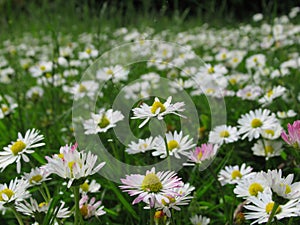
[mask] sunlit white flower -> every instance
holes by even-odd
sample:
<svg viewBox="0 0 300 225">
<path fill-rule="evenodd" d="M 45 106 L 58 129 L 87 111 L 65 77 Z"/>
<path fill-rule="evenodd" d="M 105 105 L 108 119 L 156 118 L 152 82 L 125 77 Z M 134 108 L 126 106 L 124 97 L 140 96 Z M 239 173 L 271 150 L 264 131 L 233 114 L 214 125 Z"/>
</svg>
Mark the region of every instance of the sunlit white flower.
<svg viewBox="0 0 300 225">
<path fill-rule="evenodd" d="M 278 141 L 266 140 L 258 140 L 251 149 L 252 149 L 254 155 L 260 156 L 264 156 L 266 159 L 267 160 L 271 157 L 279 156 L 283 150 L 282 147 L 282 142 Z"/>
<path fill-rule="evenodd" d="M 86 47 L 84 51 L 80 52 L 79 53 L 79 59 L 86 59 L 95 58 L 99 55 L 99 51 L 94 48 L 94 46 L 89 46 L 91 47 Z"/>
<path fill-rule="evenodd" d="M 118 82 L 122 81 L 127 80 L 128 76 L 129 70 L 124 68 L 125 67 L 118 65 L 114 65 L 116 66 L 106 67 L 105 67 L 97 71 L 96 75 L 97 79 L 106 81 L 111 79 L 114 82 Z"/>
<path fill-rule="evenodd" d="M 2 96 L 4 97 L 0 96 L 0 119 L 3 119 L 4 117 L 9 115 L 14 112 L 18 105 L 13 98 L 7 95 Z"/>
<path fill-rule="evenodd" d="M 96 182 L 97 181 L 93 179 L 91 182 L 88 180 L 87 180 L 82 184 L 80 186 L 80 192 L 83 193 L 95 193 L 99 191 L 101 187 L 101 185 L 100 184 Z"/>
<path fill-rule="evenodd" d="M 97 165 L 97 156 L 90 153 L 92 152 L 87 152 L 82 151 L 78 152 L 77 148 L 77 144 L 68 146 L 67 145 L 60 148 L 60 154 L 56 154 L 51 157 L 46 157 L 48 163 L 46 166 L 50 173 L 54 173 L 63 178 L 69 180 L 67 187 L 69 188 L 73 182 L 82 178 L 85 178 L 96 173 L 105 165 L 105 161 Z"/>
<path fill-rule="evenodd" d="M 33 86 L 35 87 L 31 87 L 26 93 L 26 96 L 27 98 L 32 100 L 35 101 L 39 99 L 43 96 L 44 92 L 44 90 L 39 86 Z"/>
<path fill-rule="evenodd" d="M 47 73 L 51 73 L 52 72 L 53 64 L 52 62 L 46 62 L 42 61 L 33 66 L 29 68 L 29 71 L 33 77 L 38 77 L 42 75 Z"/>
<path fill-rule="evenodd" d="M 101 201 L 97 201 L 96 203 L 96 199 L 97 198 L 93 197 L 89 200 L 89 199 L 88 195 L 83 195 L 81 199 L 80 200 L 79 204 L 81 215 L 86 219 L 91 218 L 89 217 L 95 216 L 97 217 L 105 214 L 107 213 L 103 210 L 104 208 Z"/>
<path fill-rule="evenodd" d="M 45 167 L 36 167 L 31 169 L 30 173 L 24 173 L 23 178 L 28 181 L 30 186 L 39 185 L 43 182 L 47 180 L 48 180 L 52 179 L 47 177 L 50 175 L 50 174 Z"/>
<path fill-rule="evenodd" d="M 285 93 L 286 89 L 287 88 L 280 86 L 276 86 L 278 87 L 275 87 L 268 91 L 263 97 L 258 100 L 260 104 L 261 103 L 264 107 L 265 106 L 269 104 L 276 98 L 283 95 Z"/>
<path fill-rule="evenodd" d="M 166 143 L 164 138 L 160 136 L 156 137 L 154 141 L 154 149 L 155 149 L 152 153 L 153 156 L 160 156 L 160 158 L 164 158 L 167 157 L 167 153 L 168 154 L 177 158 L 180 158 L 180 155 L 187 156 L 188 156 L 189 152 L 188 151 L 196 145 L 193 143 L 193 139 L 188 136 L 190 135 L 187 135 L 183 137 L 183 133 L 181 130 L 178 134 L 176 130 L 173 135 L 171 132 L 166 133 Z"/>
<path fill-rule="evenodd" d="M 17 141 L 14 141 L 6 147 L 3 148 L 4 151 L 0 151 L 0 167 L 2 172 L 8 165 L 9 165 L 15 162 L 16 162 L 17 166 L 17 172 L 20 173 L 21 171 L 21 160 L 22 158 L 25 162 L 29 162 L 29 158 L 28 158 L 27 154 L 31 154 L 34 152 L 34 148 L 40 147 L 45 145 L 45 143 L 39 142 L 44 139 L 43 135 L 39 135 L 39 131 L 35 129 L 27 130 L 24 137 L 23 136 L 19 131 Z"/>
<path fill-rule="evenodd" d="M 275 203 L 272 199 L 272 193 L 267 192 L 265 193 L 258 193 L 258 197 L 251 196 L 248 200 L 250 201 L 250 204 L 244 205 L 244 209 L 245 208 L 250 211 L 245 213 L 245 218 L 248 220 L 254 220 L 251 224 L 251 225 L 256 223 L 260 224 L 262 223 L 266 223 L 268 220 L 274 207 Z M 299 203 L 297 199 L 295 200 L 291 200 L 287 202 L 287 203 L 283 205 L 279 205 L 275 213 L 274 217 L 278 220 L 280 220 L 284 218 L 287 218 L 299 216 Z M 272 222 L 275 219 L 273 218 Z"/>
<path fill-rule="evenodd" d="M 259 86 L 249 85 L 248 85 L 243 88 L 238 90 L 238 93 L 237 91 L 236 95 L 244 100 L 255 100 L 262 94 L 262 90 Z"/>
<path fill-rule="evenodd" d="M 259 108 L 254 111 L 251 110 L 249 113 L 242 115 L 240 119 L 238 120 L 239 128 L 239 134 L 242 135 L 242 139 L 245 139 L 247 136 L 249 141 L 250 141 L 254 138 L 255 139 L 259 138 L 262 134 L 264 130 L 266 130 L 270 129 L 278 124 L 279 122 L 275 117 L 274 113 L 271 114 L 271 111 L 267 109 L 261 110 L 263 109 Z"/>
<path fill-rule="evenodd" d="M 252 173 L 251 173 L 253 169 L 252 167 L 248 166 L 247 167 L 245 163 L 243 163 L 240 168 L 238 165 L 232 166 L 227 166 L 219 172 L 218 179 L 222 186 L 223 186 L 226 184 L 235 184 L 239 182 L 242 178 L 245 178 L 252 175 Z"/>
<path fill-rule="evenodd" d="M 181 178 L 178 178 L 175 172 L 171 171 L 161 172 L 155 172 L 154 166 L 152 169 L 147 171 L 145 175 L 138 174 L 126 175 L 126 179 L 120 179 L 123 184 L 120 188 L 125 192 L 128 192 L 129 196 L 134 196 L 138 195 L 134 200 L 132 204 L 138 203 L 142 201 L 150 205 L 152 209 L 155 205 L 155 203 L 164 201 L 168 204 L 170 202 L 169 198 L 165 196 L 173 196 L 177 194 L 174 189 L 182 186 Z"/>
<path fill-rule="evenodd" d="M 200 215 L 196 215 L 192 217 L 191 216 L 190 220 L 193 225 L 208 225 L 210 222 L 210 218 Z"/>
<path fill-rule="evenodd" d="M 160 100 L 156 97 L 154 102 L 153 102 L 152 106 L 150 106 L 145 103 L 143 103 L 140 107 L 132 109 L 134 116 L 130 118 L 135 119 L 144 119 L 144 120 L 139 126 L 139 128 L 143 127 L 151 118 L 155 117 L 160 120 L 161 120 L 165 117 L 163 116 L 170 114 L 174 114 L 182 117 L 183 116 L 177 113 L 183 111 L 184 111 L 184 102 L 179 102 L 172 104 L 171 103 L 172 98 L 170 95 L 165 103 L 161 103 Z"/>
<path fill-rule="evenodd" d="M 21 213 L 28 216 L 35 217 L 35 215 L 40 213 L 47 214 L 51 201 L 47 203 L 45 202 L 38 203 L 35 199 L 31 198 L 30 197 L 30 202 L 26 201 L 21 202 L 16 205 L 16 210 Z M 56 218 L 68 218 L 71 214 L 71 212 L 67 209 L 69 208 L 64 208 L 65 202 L 61 202 L 60 206 L 59 207 L 55 207 L 54 211 L 58 210 L 57 211 Z"/>
<path fill-rule="evenodd" d="M 68 92 L 72 94 L 73 94 L 74 100 L 77 100 L 82 98 L 86 96 L 90 98 L 91 98 L 95 97 L 98 92 L 99 84 L 94 81 L 90 80 L 86 80 L 79 83 L 77 83 L 72 87 L 64 87 L 64 91 Z"/>
<path fill-rule="evenodd" d="M 110 109 L 106 110 L 102 108 L 103 109 L 100 109 L 98 114 L 91 113 L 92 118 L 87 120 L 83 122 L 83 125 L 85 130 L 85 134 L 95 134 L 103 132 L 107 132 L 107 130 L 116 126 L 116 123 L 124 119 L 124 118 L 123 114 L 119 111 L 113 111 L 113 109 Z"/>
<path fill-rule="evenodd" d="M 5 184 L 0 184 L 0 204 L 4 206 L 5 206 L 6 203 L 17 202 L 21 201 L 31 196 L 27 190 L 28 186 L 29 188 L 29 184 L 26 180 L 22 179 L 15 178 L 15 179 L 10 181 L 9 185 Z"/>
<path fill-rule="evenodd" d="M 266 56 L 262 54 L 256 54 L 254 55 L 253 55 L 246 59 L 246 65 L 247 69 L 251 69 L 254 68 L 252 69 L 263 68 L 265 66 L 266 62 Z"/>
<path fill-rule="evenodd" d="M 133 141 L 129 144 L 125 151 L 129 154 L 132 154 L 143 153 L 147 151 L 155 149 L 154 148 L 154 141 L 153 143 L 154 138 L 152 137 L 148 137 L 150 138 L 143 139 L 139 139 L 137 143 Z"/>
<path fill-rule="evenodd" d="M 253 19 L 252 17 L 253 21 L 257 22 L 262 20 L 263 18 L 263 14 L 259 13 L 258 13 L 254 15 L 253 14 Z"/>
<path fill-rule="evenodd" d="M 222 145 L 223 143 L 227 144 L 228 143 L 236 142 L 239 138 L 238 132 L 236 127 L 229 126 L 225 125 L 221 125 L 216 127 L 209 133 L 209 141 L 210 143 Z"/>
<path fill-rule="evenodd" d="M 278 111 L 277 113 L 277 117 L 281 119 L 290 118 L 290 117 L 294 117 L 298 114 L 293 110 L 291 109 L 289 110 L 285 112 L 286 111 Z"/>
<path fill-rule="evenodd" d="M 282 125 L 281 127 L 280 123 L 276 123 L 276 124 L 273 125 L 275 126 L 270 127 L 267 129 L 262 130 L 262 137 L 266 139 L 273 140 L 274 140 L 280 137 L 281 134 L 283 130 Z"/>
</svg>

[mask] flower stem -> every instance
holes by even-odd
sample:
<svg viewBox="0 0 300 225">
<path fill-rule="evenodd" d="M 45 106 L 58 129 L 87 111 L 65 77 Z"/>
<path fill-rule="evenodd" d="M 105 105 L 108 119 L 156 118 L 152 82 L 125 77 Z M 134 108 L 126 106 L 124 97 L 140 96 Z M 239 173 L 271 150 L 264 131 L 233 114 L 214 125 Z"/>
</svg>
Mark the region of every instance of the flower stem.
<svg viewBox="0 0 300 225">
<path fill-rule="evenodd" d="M 13 209 L 12 210 L 19 224 L 20 225 L 24 225 L 23 221 L 22 220 L 21 216 L 16 210 L 13 206 L 9 208 Z"/>
<path fill-rule="evenodd" d="M 275 201 L 270 215 L 268 221 L 266 225 L 271 225 L 273 219 L 279 206 L 280 205 L 276 202 Z"/>
<path fill-rule="evenodd" d="M 150 225 L 155 225 L 154 220 L 154 216 L 155 212 L 154 208 L 150 208 Z"/>
<path fill-rule="evenodd" d="M 79 188 L 81 187 L 77 186 L 74 186 L 73 189 L 74 198 L 75 202 L 75 206 L 74 225 L 82 225 L 83 223 L 81 213 L 80 211 L 79 200 L 80 202 L 79 197 L 80 193 L 79 195 Z"/>
</svg>

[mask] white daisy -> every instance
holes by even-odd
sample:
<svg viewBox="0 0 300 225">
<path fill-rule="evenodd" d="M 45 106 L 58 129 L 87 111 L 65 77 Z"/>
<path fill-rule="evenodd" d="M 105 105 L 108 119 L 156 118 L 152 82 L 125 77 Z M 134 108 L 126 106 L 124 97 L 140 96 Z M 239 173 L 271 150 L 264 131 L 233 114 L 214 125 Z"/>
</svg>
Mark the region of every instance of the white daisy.
<svg viewBox="0 0 300 225">
<path fill-rule="evenodd" d="M 281 127 L 280 123 L 276 123 L 276 124 L 273 125 L 275 126 L 270 127 L 267 129 L 262 130 L 262 137 L 266 139 L 273 140 L 274 140 L 280 137 L 283 130 L 282 125 Z"/>
<path fill-rule="evenodd" d="M 105 162 L 99 163 L 101 164 L 96 165 L 98 157 L 90 152 L 86 152 L 82 151 L 78 152 L 77 148 L 77 144 L 68 146 L 67 145 L 60 148 L 60 154 L 56 154 L 51 157 L 53 158 L 47 156 L 46 158 L 48 162 L 46 166 L 50 173 L 54 173 L 63 178 L 69 180 L 67 187 L 70 188 L 73 182 L 82 178 L 85 178 L 96 173 L 104 166 Z"/>
<path fill-rule="evenodd" d="M 81 199 L 80 198 L 79 206 L 81 215 L 86 219 L 91 218 L 89 217 L 95 216 L 97 217 L 105 214 L 107 213 L 103 210 L 104 208 L 101 201 L 97 201 L 96 203 L 96 198 L 94 197 L 89 200 L 89 198 L 87 195 L 83 195 Z"/>
<path fill-rule="evenodd" d="M 277 113 L 277 117 L 281 119 L 290 118 L 290 117 L 294 117 L 298 114 L 293 110 L 291 109 L 289 110 L 285 112 L 286 111 L 278 111 Z"/>
<path fill-rule="evenodd" d="M 40 147 L 45 145 L 45 143 L 37 143 L 44 139 L 43 135 L 39 135 L 39 131 L 34 129 L 30 130 L 31 129 L 27 130 L 24 137 L 22 135 L 19 131 L 18 135 L 18 139 L 10 144 L 6 147 L 3 148 L 4 151 L 0 151 L 0 167 L 2 172 L 8 165 L 9 165 L 15 162 L 17 163 L 17 172 L 20 173 L 21 171 L 21 160 L 22 158 L 25 162 L 29 162 L 29 159 L 26 154 L 31 154 L 34 152 L 34 148 Z"/>
<path fill-rule="evenodd" d="M 15 108 L 19 107 L 18 106 L 18 105 L 13 98 L 7 95 L 2 96 L 4 97 L 0 96 L 0 119 L 3 119 L 4 117 L 9 115 L 14 112 Z"/>
<path fill-rule="evenodd" d="M 43 95 L 44 94 L 44 90 L 39 86 L 36 86 L 32 87 L 26 92 L 26 96 L 27 98 L 32 100 L 33 101 L 39 100 Z"/>
<path fill-rule="evenodd" d="M 65 86 L 63 88 L 65 92 L 68 92 L 72 94 L 74 98 L 74 100 L 77 100 L 82 98 L 86 96 L 90 98 L 94 98 L 98 92 L 99 86 L 99 84 L 92 80 L 85 80 L 87 81 L 83 81 L 80 83 L 76 83 L 73 87 L 69 87 Z"/>
<path fill-rule="evenodd" d="M 95 134 L 103 132 L 107 132 L 107 130 L 116 126 L 116 123 L 124 119 L 124 118 L 123 114 L 119 111 L 113 111 L 113 109 L 110 109 L 106 110 L 102 108 L 103 109 L 100 109 L 98 114 L 91 113 L 92 118 L 87 120 L 83 122 L 83 125 L 85 130 L 85 134 Z"/>
<path fill-rule="evenodd" d="M 242 135 L 242 139 L 245 139 L 247 136 L 250 142 L 253 138 L 258 139 L 262 134 L 264 130 L 272 129 L 272 127 L 273 127 L 279 123 L 279 121 L 275 118 L 275 114 L 273 112 L 271 115 L 271 111 L 267 109 L 261 110 L 263 109 L 259 108 L 254 111 L 251 110 L 249 113 L 242 115 L 240 119 L 238 120 L 239 128 L 239 134 Z"/>
<path fill-rule="evenodd" d="M 10 181 L 9 185 L 5 184 L 0 184 L 0 204 L 4 206 L 5 206 L 6 203 L 19 202 L 31 196 L 27 190 L 28 186 L 29 188 L 29 184 L 26 180 L 22 179 L 15 178 L 15 179 Z"/>
<path fill-rule="evenodd" d="M 264 156 L 266 159 L 267 160 L 271 157 L 279 156 L 283 150 L 282 147 L 282 142 L 278 141 L 266 140 L 258 140 L 251 149 L 252 150 L 254 155 L 260 156 Z"/>
<path fill-rule="evenodd" d="M 252 173 L 251 175 L 244 178 L 239 181 L 241 182 L 238 182 L 236 187 L 234 189 L 234 193 L 238 196 L 236 197 L 241 197 L 246 199 L 251 196 L 253 196 L 257 197 L 258 195 L 258 193 L 266 191 L 266 188 L 269 187 L 266 179 L 263 175 L 262 173 Z"/>
<path fill-rule="evenodd" d="M 91 182 L 88 180 L 87 180 L 82 184 L 80 186 L 80 192 L 83 193 L 95 193 L 99 191 L 101 187 L 101 185 L 100 184 L 96 182 L 97 181 L 93 179 Z"/>
<path fill-rule="evenodd" d="M 129 79 L 128 78 L 129 70 L 120 65 L 114 65 L 116 66 L 106 67 L 105 67 L 97 71 L 96 75 L 97 79 L 107 81 L 107 80 L 111 80 L 115 83 Z"/>
<path fill-rule="evenodd" d="M 250 85 L 248 85 L 243 88 L 238 90 L 236 94 L 236 95 L 244 100 L 256 100 L 262 93 L 262 89 L 258 86 Z"/>
<path fill-rule="evenodd" d="M 139 126 L 139 128 L 143 127 L 151 118 L 155 117 L 160 120 L 162 120 L 164 116 L 170 114 L 174 114 L 182 117 L 184 117 L 176 112 L 179 112 L 184 111 L 184 102 L 178 102 L 174 104 L 171 104 L 172 96 L 169 96 L 166 102 L 165 103 L 161 103 L 159 99 L 156 97 L 154 102 L 151 107 L 145 103 L 143 103 L 140 107 L 132 109 L 134 116 L 130 118 L 135 119 L 144 119 L 144 120 Z"/>
<path fill-rule="evenodd" d="M 281 96 L 286 92 L 286 88 L 281 86 L 276 86 L 278 87 L 275 87 L 268 91 L 263 97 L 258 100 L 258 102 L 264 106 L 268 105 L 272 102 L 273 102 L 274 99 Z"/>
<path fill-rule="evenodd" d="M 43 182 L 47 180 L 48 180 L 52 179 L 47 177 L 50 175 L 50 174 L 45 167 L 35 167 L 37 168 L 32 168 L 30 173 L 24 173 L 24 174 L 23 178 L 28 181 L 30 186 L 40 185 Z"/>
<path fill-rule="evenodd" d="M 188 150 L 196 146 L 193 143 L 193 139 L 189 139 L 189 135 L 187 135 L 183 137 L 183 133 L 181 130 L 178 134 L 176 130 L 173 135 L 171 132 L 166 133 L 166 143 L 164 138 L 160 136 L 156 137 L 154 140 L 154 147 L 155 151 L 151 152 L 153 156 L 160 156 L 160 158 L 164 158 L 168 156 L 168 154 L 177 158 L 180 158 L 180 155 L 188 156 L 189 154 Z"/>
<path fill-rule="evenodd" d="M 218 179 L 222 186 L 223 186 L 226 184 L 234 184 L 238 183 L 241 179 L 252 175 L 251 171 L 254 169 L 248 165 L 247 168 L 245 163 L 243 163 L 240 168 L 238 165 L 232 166 L 225 166 L 225 168 L 219 172 Z"/>
<path fill-rule="evenodd" d="M 216 127 L 209 133 L 209 141 L 210 143 L 222 145 L 224 143 L 229 143 L 236 142 L 239 138 L 238 132 L 236 127 L 233 127 L 225 125 L 221 125 Z"/>
<path fill-rule="evenodd" d="M 196 215 L 192 217 L 191 216 L 190 220 L 193 225 L 208 225 L 210 222 L 210 218 L 200 215 Z"/>
<path fill-rule="evenodd" d="M 155 149 L 154 148 L 154 144 L 153 140 L 154 138 L 152 137 L 148 137 L 150 138 L 143 139 L 139 139 L 137 143 L 132 141 L 128 146 L 128 148 L 126 148 L 125 152 L 129 153 L 127 154 L 132 154 L 143 153 L 147 151 Z"/>
<path fill-rule="evenodd" d="M 251 225 L 256 223 L 261 224 L 261 223 L 265 223 L 268 221 L 274 207 L 275 203 L 272 199 L 272 193 L 265 192 L 267 193 L 259 193 L 257 198 L 253 196 L 249 198 L 250 204 L 244 205 L 245 208 L 251 212 L 245 212 L 245 218 L 248 220 L 254 220 L 251 224 Z M 275 213 L 276 220 L 280 220 L 284 218 L 287 218 L 299 216 L 299 200 L 295 199 L 296 200 L 291 200 L 287 202 L 287 203 L 283 205 L 279 205 Z"/>
</svg>

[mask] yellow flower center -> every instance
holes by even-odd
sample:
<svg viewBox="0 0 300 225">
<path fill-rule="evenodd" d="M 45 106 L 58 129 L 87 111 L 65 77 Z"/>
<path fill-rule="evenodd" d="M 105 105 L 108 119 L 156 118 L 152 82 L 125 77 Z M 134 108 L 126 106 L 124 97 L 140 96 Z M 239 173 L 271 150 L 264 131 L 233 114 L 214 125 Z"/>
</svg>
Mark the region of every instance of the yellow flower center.
<svg viewBox="0 0 300 225">
<path fill-rule="evenodd" d="M 141 189 L 148 192 L 152 192 L 156 193 L 160 191 L 163 187 L 161 182 L 159 178 L 153 173 L 150 173 L 146 175 L 142 182 Z"/>
<path fill-rule="evenodd" d="M 221 56 L 222 59 L 226 59 L 227 57 L 226 53 L 223 53 Z"/>
<path fill-rule="evenodd" d="M 271 214 L 272 211 L 274 206 L 274 202 L 270 202 L 266 205 L 265 209 L 268 214 Z M 275 214 L 277 214 L 281 211 L 281 207 L 279 206 L 276 211 Z"/>
<path fill-rule="evenodd" d="M 266 145 L 265 148 L 265 153 L 268 154 L 272 154 L 274 152 L 274 148 L 270 145 Z"/>
<path fill-rule="evenodd" d="M 86 182 L 81 185 L 80 184 L 80 188 L 83 190 L 81 191 L 88 192 L 89 190 L 89 184 Z"/>
<path fill-rule="evenodd" d="M 61 153 L 57 155 L 59 158 L 64 159 L 64 155 L 65 154 Z"/>
<path fill-rule="evenodd" d="M 258 61 L 259 60 L 255 57 L 254 56 L 253 60 L 256 64 Z"/>
<path fill-rule="evenodd" d="M 166 109 L 164 105 L 160 102 L 158 101 L 154 101 L 154 103 L 153 103 L 151 108 L 151 112 L 154 114 L 158 108 L 160 108 L 159 113 L 161 113 L 165 111 Z"/>
<path fill-rule="evenodd" d="M 239 61 L 238 58 L 234 57 L 233 60 L 234 63 L 237 63 Z"/>
<path fill-rule="evenodd" d="M 48 205 L 47 204 L 46 202 L 42 202 L 38 204 L 39 208 L 41 208 Z"/>
<path fill-rule="evenodd" d="M 75 163 L 75 161 L 70 161 L 69 163 L 68 161 L 68 166 L 71 172 L 73 172 L 73 167 Z"/>
<path fill-rule="evenodd" d="M 269 97 L 270 98 L 273 94 L 274 93 L 273 90 L 269 90 L 267 93 L 267 97 Z"/>
<path fill-rule="evenodd" d="M 251 123 L 252 128 L 257 128 L 262 126 L 263 124 L 261 120 L 257 118 L 254 118 Z"/>
<path fill-rule="evenodd" d="M 41 65 L 40 68 L 41 71 L 45 71 L 46 69 L 47 68 L 43 65 Z"/>
<path fill-rule="evenodd" d="M 208 72 L 209 74 L 213 74 L 215 71 L 214 67 L 212 66 L 208 68 Z"/>
<path fill-rule="evenodd" d="M 99 123 L 98 122 L 98 126 L 101 128 L 104 128 L 108 126 L 110 124 L 110 120 L 104 115 L 103 115 Z"/>
<path fill-rule="evenodd" d="M 289 194 L 291 191 L 291 187 L 287 184 L 281 183 L 280 186 L 285 186 L 285 194 Z"/>
<path fill-rule="evenodd" d="M 6 106 L 2 106 L 1 109 L 4 114 L 6 112 L 10 109 Z"/>
<path fill-rule="evenodd" d="M 166 202 L 163 198 L 162 200 L 162 204 L 166 206 L 170 204 L 170 203 L 174 203 L 175 202 L 175 198 L 169 196 L 165 196 L 169 199 L 169 202 Z"/>
<path fill-rule="evenodd" d="M 42 175 L 38 174 L 39 175 L 32 176 L 29 181 L 30 184 L 37 183 L 43 179 Z"/>
<path fill-rule="evenodd" d="M 235 170 L 233 171 L 232 171 L 231 175 L 232 179 L 242 178 L 242 175 L 239 170 Z"/>
<path fill-rule="evenodd" d="M 202 151 L 200 151 L 197 155 L 198 160 L 200 160 L 201 159 L 203 155 Z"/>
<path fill-rule="evenodd" d="M 83 217 L 86 217 L 88 214 L 88 207 L 85 203 L 80 209 L 80 212 Z"/>
<path fill-rule="evenodd" d="M 233 85 L 234 85 L 238 82 L 237 81 L 235 78 L 231 78 L 230 80 L 229 78 L 229 82 Z"/>
<path fill-rule="evenodd" d="M 168 145 L 168 150 L 171 151 L 174 149 L 179 147 L 179 145 L 177 141 L 176 140 L 172 140 L 168 142 L 167 147 Z"/>
<path fill-rule="evenodd" d="M 219 137 L 226 138 L 230 136 L 230 133 L 226 130 L 222 131 L 221 131 L 219 135 L 221 136 Z"/>
<path fill-rule="evenodd" d="M 4 193 L 8 198 L 9 200 L 14 194 L 15 193 L 11 190 L 7 188 L 6 188 L 0 191 L 0 201 L 4 201 L 3 197 L 2 196 Z"/>
<path fill-rule="evenodd" d="M 88 54 L 91 54 L 92 50 L 89 48 L 88 48 L 84 51 Z"/>
<path fill-rule="evenodd" d="M 261 184 L 255 182 L 250 185 L 248 190 L 250 195 L 253 196 L 257 196 L 258 194 L 258 192 L 263 192 L 264 189 L 263 188 L 261 185 Z"/>
<path fill-rule="evenodd" d="M 11 147 L 11 149 L 10 149 L 14 156 L 18 155 L 18 153 L 23 151 L 26 147 L 26 144 L 22 141 L 18 140 L 20 141 L 16 141 Z"/>
<path fill-rule="evenodd" d="M 168 52 L 165 48 L 162 52 L 162 54 L 165 58 L 167 56 Z"/>
<path fill-rule="evenodd" d="M 209 94 L 213 94 L 215 91 L 216 90 L 212 88 L 208 88 L 207 90 L 206 88 L 206 93 Z"/>
<path fill-rule="evenodd" d="M 109 69 L 106 71 L 107 76 L 108 75 L 113 75 L 114 74 L 113 70 Z"/>
<path fill-rule="evenodd" d="M 139 145 L 139 147 L 137 147 L 141 150 L 144 149 L 148 147 L 148 144 L 146 143 L 142 143 L 144 144 Z"/>
<path fill-rule="evenodd" d="M 246 95 L 247 97 L 251 97 L 252 95 L 252 93 L 251 92 L 247 92 Z"/>
<path fill-rule="evenodd" d="M 82 84 L 80 84 L 79 87 L 79 92 L 82 93 L 87 91 L 87 88 Z"/>
<path fill-rule="evenodd" d="M 46 78 L 51 78 L 52 76 L 52 74 L 51 73 L 47 73 L 45 74 Z"/>
<path fill-rule="evenodd" d="M 273 136 L 274 136 L 275 132 L 273 131 L 275 130 L 267 129 L 266 128 L 265 133 L 270 135 Z"/>
</svg>

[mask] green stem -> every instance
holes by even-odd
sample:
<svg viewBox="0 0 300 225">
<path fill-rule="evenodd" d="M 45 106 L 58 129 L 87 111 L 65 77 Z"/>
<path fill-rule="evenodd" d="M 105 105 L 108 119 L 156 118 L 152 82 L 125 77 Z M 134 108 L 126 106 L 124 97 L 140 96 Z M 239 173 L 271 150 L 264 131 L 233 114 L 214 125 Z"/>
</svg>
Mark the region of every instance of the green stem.
<svg viewBox="0 0 300 225">
<path fill-rule="evenodd" d="M 23 221 L 22 220 L 21 216 L 16 210 L 13 206 L 11 208 L 19 224 L 20 225 L 24 225 Z"/>
<path fill-rule="evenodd" d="M 45 201 L 46 202 L 47 202 L 48 204 L 49 200 L 46 195 L 42 187 L 40 185 L 39 189 L 39 193 L 40 192 L 42 196 Z"/>
<path fill-rule="evenodd" d="M 155 209 L 154 208 L 150 208 L 150 225 L 155 225 L 154 219 Z"/>
<path fill-rule="evenodd" d="M 46 193 L 48 200 L 49 202 L 51 198 L 51 196 L 49 190 L 45 182 L 43 182 L 43 186 L 46 192 Z"/>
<path fill-rule="evenodd" d="M 270 215 L 268 221 L 266 225 L 271 225 L 273 219 L 279 206 L 280 205 L 276 202 L 274 202 L 274 203 L 271 214 Z"/>
<path fill-rule="evenodd" d="M 74 225 L 82 225 L 83 223 L 81 214 L 80 209 L 79 203 L 80 199 L 79 200 L 80 196 L 79 189 L 81 187 L 77 186 L 74 186 L 73 189 L 74 198 L 75 202 L 75 206 Z"/>
</svg>

